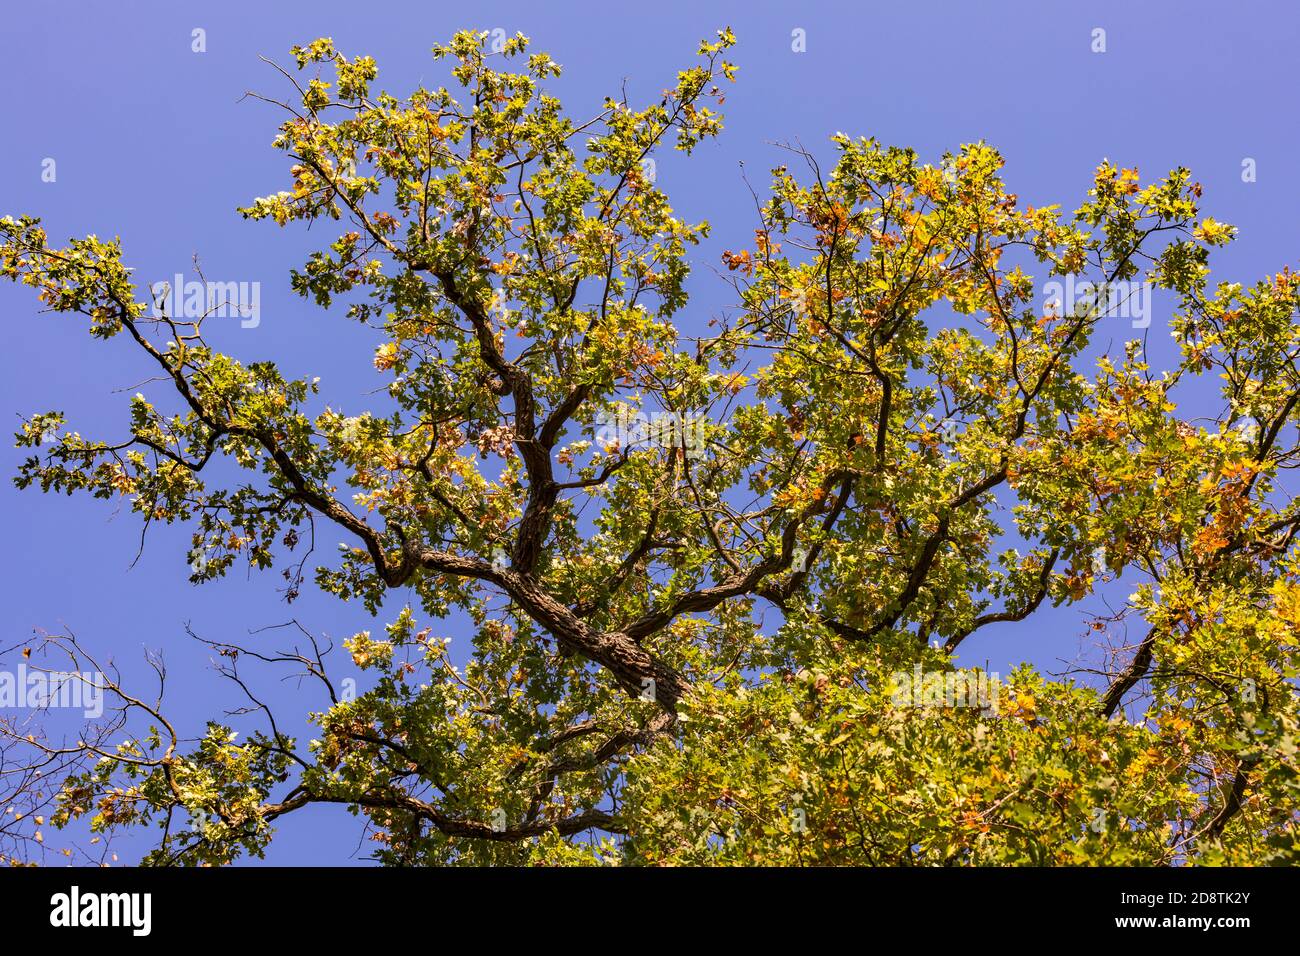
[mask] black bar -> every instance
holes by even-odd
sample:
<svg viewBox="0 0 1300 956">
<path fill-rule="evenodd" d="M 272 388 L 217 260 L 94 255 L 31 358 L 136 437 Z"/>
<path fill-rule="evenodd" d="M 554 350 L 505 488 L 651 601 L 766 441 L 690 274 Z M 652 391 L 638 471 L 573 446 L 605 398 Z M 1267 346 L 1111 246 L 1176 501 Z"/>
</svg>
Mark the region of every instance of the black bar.
<svg viewBox="0 0 1300 956">
<path fill-rule="evenodd" d="M 632 945 L 636 938 L 693 932 L 730 941 L 772 941 L 774 931 L 807 933 L 810 946 L 845 931 L 868 947 L 903 934 L 925 948 L 990 944 L 1010 932 L 1047 943 L 1107 937 L 1232 940 L 1238 933 L 1287 932 L 1295 923 L 1296 872 L 1288 869 L 546 869 L 449 869 L 407 870 L 241 867 L 192 870 L 33 868 L 4 870 L 0 891 L 8 930 L 88 943 L 97 938 L 118 945 L 204 941 L 315 943 L 336 947 L 359 933 L 380 945 L 394 940 L 472 946 L 462 933 L 482 931 L 484 945 L 494 950 L 512 936 L 536 946 L 539 931 L 554 941 L 605 938 L 611 946 Z M 99 916 L 99 893 L 149 894 L 149 933 L 137 936 L 129 924 L 114 927 L 52 926 L 50 918 L 69 915 L 75 885 L 79 904 Z M 1132 919 L 1153 920 L 1151 925 L 1118 925 Z M 133 912 L 142 927 L 143 899 Z M 119 899 L 103 911 L 111 919 Z"/>
</svg>

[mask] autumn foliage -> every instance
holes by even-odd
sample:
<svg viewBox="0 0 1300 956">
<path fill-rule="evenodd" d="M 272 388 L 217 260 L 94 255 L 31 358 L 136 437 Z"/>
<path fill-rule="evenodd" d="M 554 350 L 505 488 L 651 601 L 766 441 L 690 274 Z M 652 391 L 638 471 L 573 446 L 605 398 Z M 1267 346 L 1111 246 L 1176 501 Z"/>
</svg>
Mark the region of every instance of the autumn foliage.
<svg viewBox="0 0 1300 956">
<path fill-rule="evenodd" d="M 722 30 L 653 106 L 610 98 L 593 118 L 572 119 L 545 87 L 560 67 L 516 36 L 499 51 L 471 32 L 433 50 L 453 79 L 402 98 L 374 91 L 377 66 L 322 39 L 297 49 L 276 145 L 288 163 L 287 185 L 240 210 L 247 219 L 338 234 L 290 277 L 299 294 L 384 333 L 370 363 L 386 388 L 361 415 L 327 405 L 327 382 L 288 379 L 270 359 L 246 364 L 207 346 L 199 320 L 154 316 L 115 242 L 91 237 L 53 246 L 35 217 L 0 221 L 0 272 L 36 291 L 45 309 L 80 317 L 108 349 L 142 349 L 162 378 L 131 400 L 121 436 L 86 438 L 52 412 L 25 418 L 18 486 L 126 501 L 142 521 L 185 524 L 195 585 L 249 566 L 366 606 L 381 619 L 330 660 L 307 649 L 265 664 L 301 670 L 316 739 L 295 741 L 270 722 L 238 737 L 218 714 L 197 743 L 116 684 L 114 720 L 54 762 L 65 779 L 51 824 L 158 828 L 152 863 L 218 863 L 263 851 L 281 817 L 325 802 L 348 805 L 367 818 L 382 863 L 1140 864 L 1300 862 L 1297 699 L 1300 513 L 1284 480 L 1300 461 L 1299 277 L 1286 270 L 1252 284 L 1210 283 L 1209 257 L 1234 231 L 1200 213 L 1201 190 L 1184 168 L 1145 184 L 1136 171 L 1103 162 L 1078 209 L 1026 206 L 1003 186 L 997 150 L 972 143 L 930 165 L 910 150 L 837 134 L 826 169 L 805 149 L 783 149 L 750 233 L 729 238 L 719 269 L 736 305 L 715 321 L 690 313 L 685 278 L 707 224 L 680 221 L 645 160 L 718 137 L 732 34 Z M 1038 611 L 1083 602 L 1116 577 L 1133 584 L 1127 603 L 1092 622 L 1117 645 L 1086 673 L 1048 679 L 1026 665 L 1003 678 L 997 708 L 900 705 L 898 674 L 951 671 L 963 642 L 983 628 L 1033 628 Z M 1045 308 L 1042 283 L 1069 274 L 1100 284 L 1149 282 L 1168 303 L 1181 359 L 1153 369 L 1142 340 L 1098 304 Z M 704 448 L 612 438 L 602 426 L 631 411 L 703 423 Z M 346 546 L 304 567 L 300 542 L 326 530 Z M 233 677 L 270 647 L 218 645 Z M 1183 394 L 1212 394 L 1217 415 L 1193 420 L 1179 413 Z M 8 749 L 49 761 L 55 745 L 25 732 Z"/>
</svg>

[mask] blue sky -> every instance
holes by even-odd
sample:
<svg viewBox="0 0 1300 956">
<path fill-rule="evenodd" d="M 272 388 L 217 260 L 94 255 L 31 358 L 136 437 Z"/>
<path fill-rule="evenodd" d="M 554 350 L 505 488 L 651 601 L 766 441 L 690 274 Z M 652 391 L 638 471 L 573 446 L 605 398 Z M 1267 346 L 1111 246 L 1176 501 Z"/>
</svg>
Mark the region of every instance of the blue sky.
<svg viewBox="0 0 1300 956">
<path fill-rule="evenodd" d="M 224 325 L 214 342 L 246 361 L 273 357 L 290 376 L 319 375 L 331 403 L 355 414 L 374 387 L 371 334 L 292 295 L 287 272 L 330 236 L 242 221 L 234 208 L 286 185 L 285 162 L 269 145 L 279 118 L 274 108 L 241 96 L 247 89 L 278 96 L 285 82 L 259 55 L 287 63 L 289 46 L 328 34 L 344 53 L 375 56 L 382 88 L 398 94 L 446 80 L 428 48 L 461 28 L 522 30 L 566 68 L 555 88 L 575 114 L 589 114 L 626 80 L 632 97 L 650 99 L 691 59 L 697 42 L 727 24 L 738 34 L 739 80 L 727 95 L 725 133 L 689 160 L 661 159 L 658 179 L 683 219 L 712 221 L 714 238 L 697 256 L 692 303 L 677 323 L 688 334 L 702 329 L 729 294 L 712 273 L 722 249 L 747 245 L 756 221 L 741 167 L 760 191 L 782 157 L 774 142 L 799 141 L 824 156 L 836 130 L 915 148 L 930 162 L 962 143 L 984 139 L 1004 152 L 1008 185 L 1026 203 L 1077 206 L 1103 156 L 1153 177 L 1185 164 L 1205 186 L 1205 212 L 1239 227 L 1239 239 L 1214 259 L 1217 276 L 1248 282 L 1295 261 L 1300 214 L 1295 59 L 1300 14 L 1288 2 L 1012 2 L 936 0 L 926 3 L 473 3 L 187 3 L 124 1 L 8 5 L 0 31 L 0 57 L 10 81 L 0 160 L 0 215 L 39 214 L 54 240 L 90 233 L 122 236 L 126 259 L 144 283 L 189 271 L 197 254 L 209 279 L 261 282 L 261 319 L 257 328 Z M 5 647 L 37 629 L 67 629 L 141 679 L 143 647 L 163 648 L 170 674 L 168 705 L 193 731 L 215 706 L 239 705 L 183 626 L 214 639 L 247 640 L 249 630 L 296 618 L 337 641 L 374 623 L 362 609 L 308 594 L 287 610 L 270 574 L 191 587 L 183 557 L 189 534 L 177 529 L 152 533 L 139 562 L 140 525 L 128 511 L 95 499 L 1 490 Z M 0 410 L 15 431 L 21 414 L 59 408 L 83 435 L 123 435 L 126 399 L 152 372 L 123 340 L 94 342 L 78 322 L 40 315 L 29 289 L 4 285 L 0 303 L 10 343 L 0 356 Z M 963 659 L 1004 670 L 1023 658 L 1051 670 L 1089 647 L 1077 607 L 970 639 Z M 286 820 L 267 860 L 278 863 L 346 863 L 352 857 L 361 829 L 343 810 L 321 808 Z M 1171 357 L 1167 312 L 1156 309 L 1151 336 L 1156 361 Z M 293 711 L 321 702 L 272 681 L 267 691 Z M 191 52 L 193 29 L 206 30 L 206 53 Z M 127 841 L 119 852 L 124 862 L 139 856 L 140 841 Z M 22 455 L 10 448 L 0 462 L 11 475 Z M 56 160 L 56 182 L 41 181 L 44 160 Z M 791 50 L 795 29 L 806 31 L 806 53 Z M 1256 182 L 1242 182 L 1242 162 L 1255 160 Z M 1106 53 L 1091 51 L 1097 28 L 1106 30 Z"/>
</svg>

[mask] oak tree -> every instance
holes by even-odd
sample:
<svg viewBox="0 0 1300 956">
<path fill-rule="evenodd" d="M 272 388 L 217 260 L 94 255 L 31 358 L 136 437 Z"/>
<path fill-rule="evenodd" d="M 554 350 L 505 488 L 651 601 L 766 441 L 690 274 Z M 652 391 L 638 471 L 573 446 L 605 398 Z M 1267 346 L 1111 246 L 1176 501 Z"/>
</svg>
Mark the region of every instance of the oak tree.
<svg viewBox="0 0 1300 956">
<path fill-rule="evenodd" d="M 377 94 L 374 60 L 343 55 L 328 38 L 295 49 L 276 147 L 289 163 L 288 186 L 242 208 L 245 218 L 333 231 L 290 279 L 299 295 L 384 333 L 372 365 L 387 387 L 363 415 L 326 406 L 320 381 L 288 378 L 270 358 L 245 364 L 208 346 L 200 318 L 159 313 L 133 280 L 119 243 L 91 236 L 53 245 L 35 217 L 0 221 L 0 270 L 36 291 L 47 310 L 80 317 L 107 348 L 141 350 L 162 378 L 131 400 L 120 436 L 86 438 L 52 411 L 24 419 L 18 487 L 126 500 L 142 522 L 191 528 L 195 585 L 249 565 L 366 606 L 380 623 L 348 640 L 341 664 L 304 627 L 293 652 L 267 641 L 214 643 L 235 683 L 250 662 L 307 673 L 316 740 L 294 740 L 249 690 L 261 728 L 243 737 L 216 715 L 199 741 L 187 740 L 159 703 L 103 676 L 114 709 L 74 747 L 10 728 L 7 749 L 60 778 L 51 824 L 158 828 L 150 863 L 219 863 L 264 850 L 280 818 L 325 803 L 346 805 L 369 820 L 382 863 L 1261 863 L 1299 860 L 1296 699 L 1300 514 L 1284 479 L 1300 461 L 1299 277 L 1286 270 L 1250 285 L 1210 282 L 1209 257 L 1234 231 L 1200 212 L 1201 190 L 1184 168 L 1144 185 L 1136 171 L 1103 162 L 1077 210 L 1024 206 L 1003 184 L 997 150 L 973 143 L 930 165 L 911 150 L 836 134 L 829 167 L 804 148 L 783 149 L 749 237 L 730 237 L 720 272 L 735 291 L 735 308 L 708 323 L 690 312 L 685 279 L 707 224 L 679 220 L 647 161 L 718 137 L 733 34 L 723 29 L 652 105 L 610 97 L 593 117 L 572 118 L 546 87 L 561 68 L 518 35 L 494 51 L 485 36 L 465 31 L 432 52 L 451 69 L 448 87 Z M 912 673 L 960 678 L 952 656 L 981 628 L 1032 627 L 1037 611 L 1083 601 L 1120 576 L 1134 591 L 1095 631 L 1136 635 L 1088 673 L 1049 678 L 1024 665 L 1002 682 L 995 707 L 934 706 L 899 692 Z M 1116 335 L 1111 290 L 1149 283 L 1174 304 L 1178 362 L 1153 369 L 1141 339 L 1099 351 L 1095 337 Z M 1044 308 L 1042 284 L 1071 275 L 1093 283 L 1080 302 Z M 309 535 L 346 543 L 313 572 L 299 555 Z M 1178 404 L 1185 394 L 1209 395 L 1217 415 L 1187 420 Z M 469 657 L 453 664 L 451 633 L 472 635 Z M 49 647 L 86 661 L 74 639 L 54 636 Z M 341 692 L 346 676 L 363 677 L 364 693 Z"/>
</svg>

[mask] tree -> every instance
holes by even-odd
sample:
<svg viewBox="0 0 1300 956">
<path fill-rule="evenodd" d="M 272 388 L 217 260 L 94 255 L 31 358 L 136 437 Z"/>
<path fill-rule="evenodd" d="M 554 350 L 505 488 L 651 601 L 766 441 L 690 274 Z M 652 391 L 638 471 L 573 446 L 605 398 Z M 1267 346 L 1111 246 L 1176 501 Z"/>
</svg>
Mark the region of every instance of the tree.
<svg viewBox="0 0 1300 956">
<path fill-rule="evenodd" d="M 930 166 L 909 150 L 837 134 L 833 169 L 800 147 L 774 172 L 751 245 L 723 256 L 738 308 L 698 337 L 679 335 L 671 321 L 687 304 L 688 252 L 709 229 L 677 220 L 647 161 L 668 146 L 687 153 L 718 134 L 731 31 L 721 31 L 655 106 L 608 98 L 597 115 L 579 123 L 544 88 L 560 67 L 518 35 L 493 52 L 484 34 L 460 33 L 433 55 L 451 64 L 453 88 L 373 95 L 374 60 L 344 57 L 327 38 L 294 48 L 300 79 L 274 145 L 291 159 L 292 188 L 254 201 L 242 215 L 279 224 L 341 220 L 344 232 L 291 275 L 297 293 L 385 332 L 372 363 L 389 385 L 370 413 L 351 418 L 318 405 L 319 382 L 286 379 L 270 360 L 245 365 L 205 344 L 201 320 L 152 314 L 113 243 L 92 236 L 53 248 L 35 217 L 0 222 L 4 276 L 35 287 L 47 309 L 87 317 L 92 335 L 143 350 L 162 372 L 167 394 L 134 397 L 123 440 L 84 439 L 53 412 L 24 420 L 19 487 L 127 499 L 143 521 L 192 526 L 195 584 L 247 562 L 306 586 L 300 539 L 332 526 L 349 540 L 314 585 L 389 618 L 381 636 L 360 632 L 345 644 L 369 689 L 346 695 L 317 641 L 289 653 L 215 642 L 235 683 L 247 658 L 308 673 L 326 698 L 309 745 L 279 732 L 270 708 L 248 691 L 266 726 L 242 742 L 219 720 L 191 747 L 156 705 L 105 676 L 114 717 L 70 750 L 11 726 L 9 743 L 67 779 L 53 799 L 55 825 L 91 817 L 94 830 L 158 826 L 153 863 L 216 863 L 263 851 L 279 818 L 319 803 L 345 804 L 369 819 L 384 863 L 1236 863 L 1298 860 L 1296 698 L 1300 513 L 1280 479 L 1297 464 L 1297 278 L 1287 270 L 1253 285 L 1209 285 L 1208 257 L 1234 230 L 1199 213 L 1200 188 L 1181 167 L 1153 184 L 1105 161 L 1077 212 L 1022 207 L 1002 185 L 998 152 L 974 143 Z M 1120 574 L 1137 585 L 1125 607 L 1094 627 L 1144 635 L 1097 668 L 1104 680 L 1048 679 L 1023 666 L 1006 680 L 953 666 L 952 654 L 975 631 L 1083 599 Z M 1084 354 L 1123 291 L 1144 282 L 1177 300 L 1178 367 L 1154 372 L 1138 340 L 1093 360 Z M 1210 376 L 1221 379 L 1218 417 L 1195 424 L 1178 418 L 1177 398 Z M 1079 302 L 1042 309 L 1038 283 L 1072 276 L 1092 283 Z M 473 659 L 457 670 L 436 625 L 469 622 Z M 75 637 L 50 637 L 51 646 L 83 660 Z"/>
</svg>

